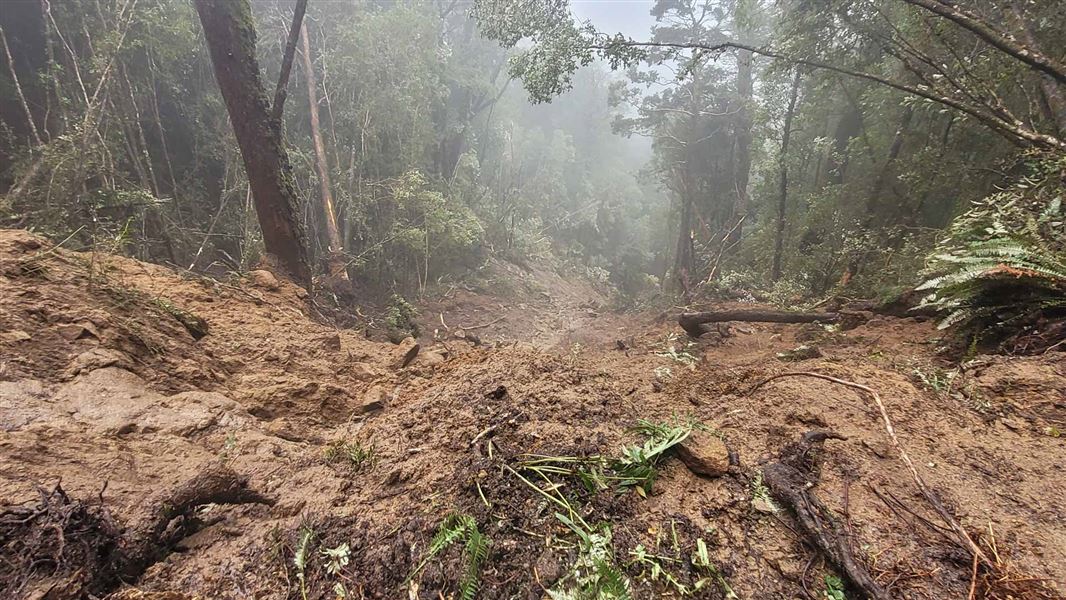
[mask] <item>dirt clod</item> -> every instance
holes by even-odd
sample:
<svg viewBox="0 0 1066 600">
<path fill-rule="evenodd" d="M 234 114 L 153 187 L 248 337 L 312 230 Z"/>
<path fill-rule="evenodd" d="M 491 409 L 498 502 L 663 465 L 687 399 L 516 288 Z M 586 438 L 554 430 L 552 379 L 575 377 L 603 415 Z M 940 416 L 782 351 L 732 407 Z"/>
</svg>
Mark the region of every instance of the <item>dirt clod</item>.
<svg viewBox="0 0 1066 600">
<path fill-rule="evenodd" d="M 708 477 L 718 477 L 727 473 L 730 465 L 730 452 L 726 445 L 720 437 L 711 433 L 696 429 L 690 435 L 677 449 L 678 458 L 694 473 Z"/>
</svg>

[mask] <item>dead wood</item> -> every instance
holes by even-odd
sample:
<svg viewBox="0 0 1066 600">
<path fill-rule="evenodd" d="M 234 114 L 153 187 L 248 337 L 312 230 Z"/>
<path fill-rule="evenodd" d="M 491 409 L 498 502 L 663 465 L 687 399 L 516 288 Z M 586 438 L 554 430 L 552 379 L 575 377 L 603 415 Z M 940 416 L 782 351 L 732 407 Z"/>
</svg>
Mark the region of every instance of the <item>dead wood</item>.
<svg viewBox="0 0 1066 600">
<path fill-rule="evenodd" d="M 247 486 L 247 480 L 225 465 L 214 464 L 179 486 L 150 497 L 144 504 L 144 513 L 125 528 L 120 527 L 100 500 L 90 502 L 72 499 L 57 485 L 50 493 L 42 490 L 36 505 L 0 508 L 0 598 L 35 597 L 56 600 L 103 596 L 124 582 L 135 581 L 146 569 L 166 556 L 173 545 L 196 529 L 192 514 L 197 507 L 208 504 L 274 503 Z"/>
<path fill-rule="evenodd" d="M 783 448 L 778 461 L 763 468 L 763 479 L 773 496 L 790 509 L 795 516 L 799 527 L 813 545 L 826 555 L 833 564 L 868 598 L 875 600 L 892 600 L 887 591 L 875 581 L 869 572 L 853 554 L 846 530 L 818 498 L 812 487 L 818 480 L 818 462 L 816 454 L 827 439 L 847 439 L 835 433 L 822 431 L 809 431 L 798 442 L 790 444 Z"/>
<path fill-rule="evenodd" d="M 716 323 L 732 321 L 754 322 L 791 323 L 811 323 L 815 322 L 834 323 L 840 319 L 840 314 L 831 312 L 804 312 L 765 310 L 726 310 L 722 311 L 688 312 L 679 314 L 678 323 L 690 336 L 697 337 L 705 333 L 701 325 L 708 323 Z"/>
<path fill-rule="evenodd" d="M 808 372 L 789 372 L 772 376 L 757 384 L 749 391 L 749 395 L 765 384 L 780 378 L 797 376 L 821 379 L 865 392 L 870 395 L 880 413 L 884 427 L 899 455 L 901 460 L 908 469 L 914 482 L 924 498 L 954 533 L 958 544 L 973 556 L 977 556 L 984 567 L 992 569 L 993 563 L 986 554 L 967 532 L 934 492 L 927 485 L 900 441 L 896 433 L 886 407 L 879 394 L 868 386 L 818 373 Z"/>
<path fill-rule="evenodd" d="M 215 463 L 174 489 L 154 495 L 146 502 L 147 512 L 127 529 L 124 542 L 124 559 L 120 564 L 120 575 L 127 580 L 134 579 L 169 552 L 170 547 L 189 533 L 183 523 L 197 507 L 208 504 L 246 504 L 253 503 L 273 505 L 274 501 L 249 488 L 247 477 L 240 475 L 224 464 Z"/>
</svg>

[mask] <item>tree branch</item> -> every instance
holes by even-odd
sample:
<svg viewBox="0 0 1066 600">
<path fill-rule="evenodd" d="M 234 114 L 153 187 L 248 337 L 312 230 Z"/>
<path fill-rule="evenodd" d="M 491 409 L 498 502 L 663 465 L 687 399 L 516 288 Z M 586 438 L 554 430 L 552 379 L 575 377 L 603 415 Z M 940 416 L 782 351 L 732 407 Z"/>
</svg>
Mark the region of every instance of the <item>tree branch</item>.
<svg viewBox="0 0 1066 600">
<path fill-rule="evenodd" d="M 1000 31 L 975 14 L 960 7 L 952 0 L 901 0 L 905 3 L 922 8 L 952 22 L 965 29 L 999 50 L 1039 71 L 1045 73 L 1053 78 L 1060 84 L 1066 84 L 1066 66 L 1050 57 L 1017 41 L 1011 36 Z"/>
<path fill-rule="evenodd" d="M 746 50 L 758 55 L 812 68 L 825 70 L 877 83 L 905 93 L 923 98 L 954 109 L 969 116 L 1020 144 L 1061 151 L 1066 150 L 1066 141 L 1054 136 L 1037 132 L 1016 121 L 1009 121 L 953 98 L 939 94 L 927 89 L 891 80 L 881 76 L 851 69 L 816 60 L 786 56 L 773 50 L 734 42 L 725 42 L 717 44 L 654 42 L 639 42 L 631 40 L 613 41 L 607 44 L 594 44 L 587 47 L 594 50 L 609 51 L 622 47 L 662 47 L 682 49 L 697 49 L 709 52 L 722 52 L 729 49 Z"/>
</svg>

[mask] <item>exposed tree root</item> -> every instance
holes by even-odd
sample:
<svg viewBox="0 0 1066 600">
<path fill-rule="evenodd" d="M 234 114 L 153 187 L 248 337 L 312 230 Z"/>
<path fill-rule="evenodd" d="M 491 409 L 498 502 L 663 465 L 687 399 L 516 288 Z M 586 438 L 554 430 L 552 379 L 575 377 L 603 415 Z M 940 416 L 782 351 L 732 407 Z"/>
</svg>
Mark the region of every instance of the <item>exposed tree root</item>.
<svg viewBox="0 0 1066 600">
<path fill-rule="evenodd" d="M 810 431 L 805 434 L 799 442 L 787 445 L 782 451 L 778 462 L 767 465 L 763 470 L 763 479 L 773 496 L 789 508 L 795 514 L 798 525 L 814 545 L 868 598 L 875 600 L 891 600 L 889 593 L 874 580 L 870 573 L 853 554 L 844 528 L 818 498 L 812 488 L 817 479 L 817 462 L 811 451 L 818 451 L 826 439 L 846 439 L 836 433 L 820 431 Z"/>
<path fill-rule="evenodd" d="M 106 507 L 99 501 L 93 503 L 70 499 L 58 484 L 52 492 L 41 491 L 38 503 L 31 507 L 20 506 L 0 509 L 0 597 L 19 597 L 61 600 L 104 595 L 122 583 L 136 580 L 147 568 L 165 556 L 173 545 L 191 531 L 184 525 L 194 509 L 205 504 L 274 503 L 248 487 L 247 480 L 225 465 L 214 464 L 176 488 L 155 495 L 145 502 L 145 513 L 124 530 L 117 525 Z"/>
<path fill-rule="evenodd" d="M 808 372 L 789 372 L 772 376 L 757 384 L 750 390 L 749 394 L 766 384 L 779 378 L 799 376 L 821 379 L 863 391 L 870 395 L 879 411 L 885 428 L 902 461 L 908 469 L 914 482 L 925 499 L 954 533 L 960 546 L 972 556 L 976 556 L 985 567 L 991 569 L 993 564 L 986 554 L 970 536 L 950 511 L 945 507 L 940 499 L 926 484 L 898 438 L 884 403 L 878 393 L 868 386 L 818 373 Z"/>
</svg>

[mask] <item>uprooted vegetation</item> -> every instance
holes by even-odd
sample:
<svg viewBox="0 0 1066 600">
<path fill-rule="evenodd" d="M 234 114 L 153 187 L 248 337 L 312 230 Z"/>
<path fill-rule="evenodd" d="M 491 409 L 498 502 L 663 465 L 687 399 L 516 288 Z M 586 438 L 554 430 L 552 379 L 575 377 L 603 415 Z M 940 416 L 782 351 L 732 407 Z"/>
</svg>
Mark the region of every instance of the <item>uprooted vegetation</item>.
<svg viewBox="0 0 1066 600">
<path fill-rule="evenodd" d="M 925 343 L 935 323 L 881 316 L 829 336 L 819 324 L 746 324 L 711 342 L 676 337 L 675 325 L 630 317 L 635 333 L 620 347 L 610 331 L 584 337 L 579 352 L 448 340 L 445 354 L 432 341 L 404 367 L 405 347 L 367 341 L 362 331 L 330 329 L 306 318 L 294 291 L 250 279 L 220 284 L 117 258 L 97 257 L 110 275 L 91 283 L 81 255 L 57 249 L 40 262 L 48 275 L 11 271 L 20 258 L 41 252 L 26 234 L 3 234 L 5 294 L 0 304 L 4 335 L 2 495 L 6 504 L 1 520 L 5 591 L 53 588 L 124 597 L 163 591 L 191 597 L 362 598 L 422 597 L 749 598 L 762 595 L 858 597 L 863 589 L 904 597 L 1059 598 L 1063 507 L 1054 470 L 1062 445 L 1062 364 L 1052 355 L 1011 359 L 983 357 L 948 369 Z M 198 339 L 151 300 L 159 297 L 208 322 L 208 334 Z M 117 298 L 108 286 L 124 290 L 125 305 L 147 311 L 139 332 L 109 310 Z M 868 391 L 813 377 L 770 377 L 800 371 L 862 384 L 877 393 L 893 426 L 894 438 Z M 782 363 L 776 357 L 813 335 L 822 354 Z M 233 497 L 212 493 L 209 473 L 240 484 Z M 825 431 L 846 439 L 796 446 L 809 431 Z M 134 335 L 154 340 L 155 352 L 127 339 Z M 62 336 L 72 322 L 94 334 Z"/>
</svg>

